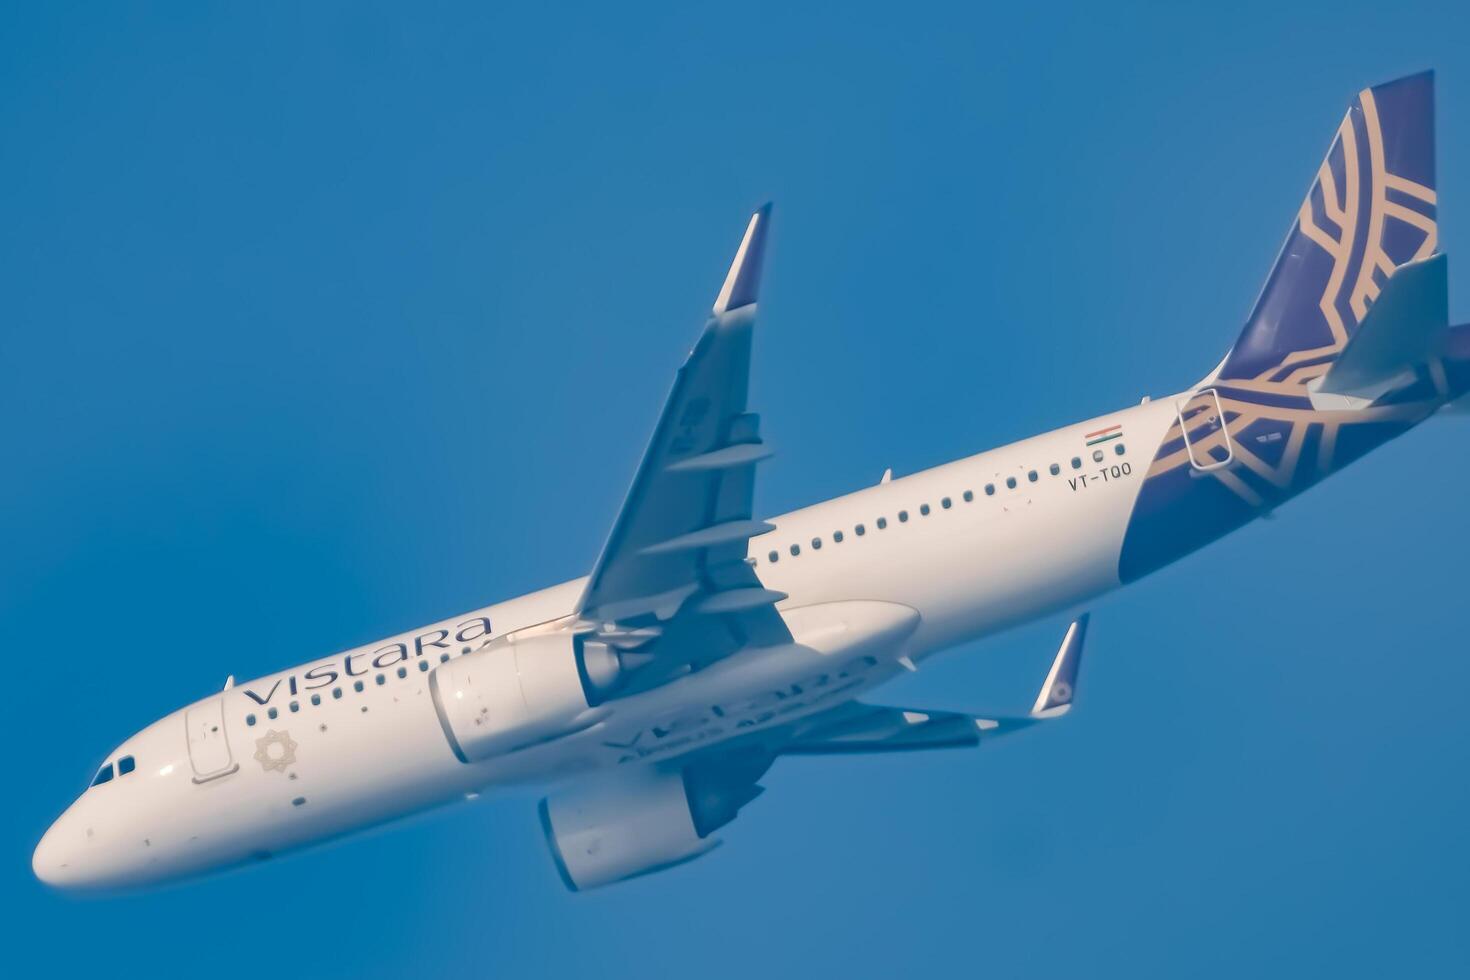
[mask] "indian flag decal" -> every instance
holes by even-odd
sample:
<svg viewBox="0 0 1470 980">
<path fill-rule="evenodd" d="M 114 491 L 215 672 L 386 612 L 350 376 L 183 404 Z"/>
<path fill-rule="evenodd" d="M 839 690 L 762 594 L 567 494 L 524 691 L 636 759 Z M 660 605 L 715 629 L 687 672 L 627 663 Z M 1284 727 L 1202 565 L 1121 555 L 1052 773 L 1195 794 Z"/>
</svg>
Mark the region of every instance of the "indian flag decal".
<svg viewBox="0 0 1470 980">
<path fill-rule="evenodd" d="M 1122 426 L 1121 424 L 1085 434 L 1084 438 L 1088 447 L 1122 437 Z"/>
</svg>

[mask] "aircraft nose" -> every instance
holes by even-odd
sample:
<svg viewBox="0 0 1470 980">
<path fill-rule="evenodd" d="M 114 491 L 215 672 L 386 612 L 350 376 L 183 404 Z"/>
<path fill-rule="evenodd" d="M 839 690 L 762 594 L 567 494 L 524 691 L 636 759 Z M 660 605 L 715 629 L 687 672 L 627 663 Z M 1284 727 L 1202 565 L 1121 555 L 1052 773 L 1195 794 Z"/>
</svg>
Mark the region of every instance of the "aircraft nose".
<svg viewBox="0 0 1470 980">
<path fill-rule="evenodd" d="M 85 843 L 92 832 L 83 825 L 89 821 L 86 815 L 79 813 L 80 801 L 60 816 L 44 834 L 34 850 L 32 861 L 33 872 L 40 881 L 53 887 L 71 889 L 92 887 L 102 883 L 104 869 L 98 862 L 99 855 L 90 852 Z"/>
<path fill-rule="evenodd" d="M 66 843 L 62 840 L 63 834 L 59 829 L 64 817 L 48 829 L 36 847 L 33 854 L 32 865 L 35 876 L 45 884 L 55 887 L 65 887 L 73 876 L 73 858 Z"/>
</svg>

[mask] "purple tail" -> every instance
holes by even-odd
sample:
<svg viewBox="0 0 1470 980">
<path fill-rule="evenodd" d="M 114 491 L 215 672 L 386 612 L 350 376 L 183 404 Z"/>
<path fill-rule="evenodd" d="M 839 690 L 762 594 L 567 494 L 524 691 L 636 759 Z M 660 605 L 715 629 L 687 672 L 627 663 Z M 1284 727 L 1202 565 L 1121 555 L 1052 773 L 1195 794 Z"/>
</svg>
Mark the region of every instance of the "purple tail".
<svg viewBox="0 0 1470 980">
<path fill-rule="evenodd" d="M 1433 72 L 1424 72 L 1361 91 L 1350 106 L 1316 175 L 1243 331 L 1218 373 L 1221 380 L 1302 384 L 1326 372 L 1355 331 L 1396 267 L 1431 256 L 1437 248 Z"/>
</svg>

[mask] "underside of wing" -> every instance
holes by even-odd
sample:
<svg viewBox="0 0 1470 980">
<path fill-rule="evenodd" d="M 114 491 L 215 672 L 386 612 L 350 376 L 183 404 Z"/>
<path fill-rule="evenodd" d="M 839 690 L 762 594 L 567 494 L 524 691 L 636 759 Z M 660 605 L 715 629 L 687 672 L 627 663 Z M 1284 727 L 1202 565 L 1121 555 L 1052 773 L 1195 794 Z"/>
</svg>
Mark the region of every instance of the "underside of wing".
<svg viewBox="0 0 1470 980">
<path fill-rule="evenodd" d="M 957 712 L 878 706 L 852 701 L 805 720 L 782 734 L 780 743 L 771 747 L 778 755 L 822 755 L 887 752 L 974 746 L 993 737 L 1017 731 L 1068 712 L 1072 704 L 1089 617 L 1085 613 L 1069 626 L 1028 716 L 983 716 Z"/>
<path fill-rule="evenodd" d="M 678 375 L 613 529 L 588 581 L 577 611 L 580 619 L 609 644 L 670 668 L 702 666 L 743 647 L 789 642 L 791 636 L 773 605 L 785 595 L 765 589 L 746 559 L 749 539 L 772 528 L 752 518 L 755 466 L 771 454 L 760 438 L 758 417 L 747 409 L 753 325 L 771 206 L 767 205 L 753 215 L 700 339 Z"/>
<path fill-rule="evenodd" d="M 779 756 L 887 752 L 971 746 L 1064 713 L 1072 703 L 1087 620 L 1085 614 L 1070 627 L 1027 717 L 984 717 L 949 711 L 920 711 L 851 702 L 784 726 L 764 730 L 664 763 L 621 766 L 548 796 L 540 805 L 541 824 L 556 868 L 567 888 L 582 890 L 661 871 L 693 860 L 720 844 L 714 834 L 733 821 L 741 810 L 764 791 L 759 781 Z"/>
<path fill-rule="evenodd" d="M 906 751 L 975 746 L 986 736 L 1001 734 L 1034 724 L 1034 718 L 1006 718 L 988 719 L 958 712 L 930 711 L 870 705 L 858 702 L 851 702 L 822 719 L 822 724 L 798 735 L 779 750 L 781 755 L 825 755 Z"/>
</svg>

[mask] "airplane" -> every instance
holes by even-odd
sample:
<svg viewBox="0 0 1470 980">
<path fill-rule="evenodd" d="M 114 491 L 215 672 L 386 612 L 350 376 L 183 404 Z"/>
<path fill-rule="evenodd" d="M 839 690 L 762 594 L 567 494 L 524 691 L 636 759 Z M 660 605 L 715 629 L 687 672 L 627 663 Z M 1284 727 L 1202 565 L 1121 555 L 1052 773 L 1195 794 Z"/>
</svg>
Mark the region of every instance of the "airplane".
<svg viewBox="0 0 1470 980">
<path fill-rule="evenodd" d="M 769 204 L 752 215 L 702 333 L 677 378 L 591 574 L 262 678 L 226 687 L 149 725 L 119 745 L 34 849 L 33 873 L 61 889 L 121 889 L 168 882 L 253 862 L 505 785 L 547 785 L 539 816 L 555 868 L 569 889 L 586 890 L 680 865 L 712 850 L 778 757 L 972 747 L 1064 713 L 1072 705 L 1088 618 L 1071 624 L 1029 714 L 997 717 L 869 704 L 868 692 L 941 651 L 1043 616 L 1076 611 L 1237 529 L 1447 407 L 1470 389 L 1470 325 L 1449 325 L 1445 257 L 1437 248 L 1432 72 L 1359 91 L 1337 129 L 1241 334 L 1214 370 L 1189 388 L 1020 441 L 765 520 L 754 517 L 755 471 L 771 454 L 747 397 L 760 276 L 772 217 Z"/>
</svg>

